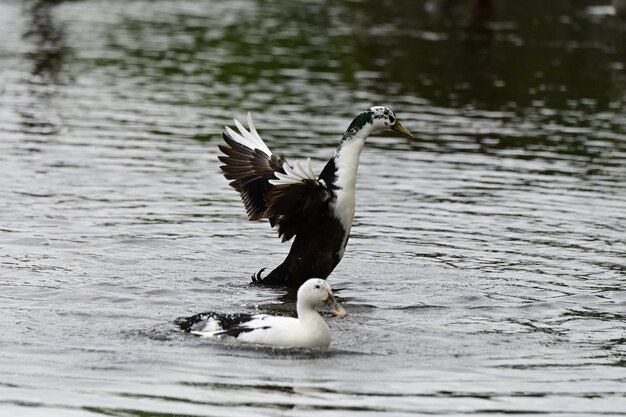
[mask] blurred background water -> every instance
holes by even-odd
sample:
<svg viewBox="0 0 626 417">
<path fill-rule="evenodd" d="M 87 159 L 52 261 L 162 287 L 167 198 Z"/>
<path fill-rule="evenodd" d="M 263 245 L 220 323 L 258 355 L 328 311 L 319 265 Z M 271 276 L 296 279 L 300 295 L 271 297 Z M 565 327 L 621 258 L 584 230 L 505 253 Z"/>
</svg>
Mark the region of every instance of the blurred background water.
<svg viewBox="0 0 626 417">
<path fill-rule="evenodd" d="M 38 416 L 248 416 L 493 415 L 626 416 L 626 22 L 608 0 L 492 1 L 227 1 L 2 1 L 0 12 L 0 414 Z M 385 133 L 370 138 L 361 158 L 355 223 L 346 256 L 329 279 L 350 315 L 346 320 L 328 318 L 335 338 L 329 350 L 270 349 L 199 339 L 173 331 L 173 318 L 205 310 L 292 313 L 294 301 L 282 291 L 248 286 L 251 273 L 279 264 L 287 251 L 266 223 L 247 221 L 239 198 L 218 171 L 217 150 L 223 126 L 251 111 L 269 147 L 291 159 L 310 156 L 319 171 L 354 115 L 372 105 L 390 105 L 418 139 L 412 142 Z"/>
</svg>

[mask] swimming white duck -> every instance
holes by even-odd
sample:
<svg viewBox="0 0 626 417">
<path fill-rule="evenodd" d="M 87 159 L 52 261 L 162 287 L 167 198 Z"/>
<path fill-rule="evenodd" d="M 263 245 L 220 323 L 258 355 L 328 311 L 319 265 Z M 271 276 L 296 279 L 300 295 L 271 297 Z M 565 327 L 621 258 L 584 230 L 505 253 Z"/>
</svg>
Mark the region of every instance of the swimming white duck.
<svg viewBox="0 0 626 417">
<path fill-rule="evenodd" d="M 332 313 L 340 317 L 344 317 L 348 314 L 337 302 L 332 294 L 331 286 L 324 280 L 316 278 L 307 280 L 299 289 L 297 295 L 297 318 L 244 313 L 224 314 L 213 312 L 206 312 L 187 317 L 180 317 L 174 321 L 182 330 L 205 337 L 221 337 L 230 336 L 244 342 L 290 347 L 329 347 L 331 340 L 331 333 L 327 324 L 314 307 L 321 304 L 328 305 Z"/>
</svg>

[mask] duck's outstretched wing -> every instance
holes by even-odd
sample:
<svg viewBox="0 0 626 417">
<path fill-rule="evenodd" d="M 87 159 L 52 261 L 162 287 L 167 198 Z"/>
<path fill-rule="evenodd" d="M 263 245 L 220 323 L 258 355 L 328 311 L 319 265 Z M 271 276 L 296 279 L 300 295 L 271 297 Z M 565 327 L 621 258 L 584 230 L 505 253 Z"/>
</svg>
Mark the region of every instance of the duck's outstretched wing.
<svg viewBox="0 0 626 417">
<path fill-rule="evenodd" d="M 272 154 L 255 129 L 250 113 L 248 113 L 249 132 L 236 120 L 234 121 L 239 133 L 226 126 L 223 136 L 227 145 L 219 145 L 219 149 L 226 155 L 219 156 L 219 160 L 225 164 L 220 167 L 227 179 L 232 180 L 230 185 L 240 193 L 247 213 L 250 220 L 268 218 L 272 227 L 278 225 L 278 234 L 285 242 L 297 234 L 301 226 L 324 204 L 330 199 L 331 193 L 323 181 L 316 178 L 312 170 L 310 159 L 303 166 L 298 160 L 291 166 L 283 156 L 277 157 Z"/>
<path fill-rule="evenodd" d="M 225 128 L 223 135 L 226 145 L 219 145 L 219 149 L 225 154 L 218 157 L 223 164 L 221 168 L 226 178 L 231 180 L 230 185 L 240 193 L 248 216 L 250 220 L 257 220 L 263 218 L 267 208 L 265 196 L 270 185 L 269 180 L 276 179 L 275 172 L 284 173 L 283 165 L 286 161 L 284 156 L 275 157 L 256 131 L 251 115 L 248 112 L 248 125 L 250 130 L 245 129 L 239 121 L 233 120 L 240 133 L 238 133 L 229 127 Z"/>
<path fill-rule="evenodd" d="M 292 167 L 285 162 L 283 166 L 284 173 L 276 173 L 277 179 L 269 181 L 271 185 L 266 195 L 267 209 L 265 215 L 273 226 L 278 224 L 278 233 L 283 242 L 289 240 L 296 235 L 302 226 L 312 219 L 315 215 L 331 198 L 331 193 L 323 180 L 318 180 L 313 173 L 310 159 L 308 159 L 304 167 L 297 159 Z"/>
</svg>

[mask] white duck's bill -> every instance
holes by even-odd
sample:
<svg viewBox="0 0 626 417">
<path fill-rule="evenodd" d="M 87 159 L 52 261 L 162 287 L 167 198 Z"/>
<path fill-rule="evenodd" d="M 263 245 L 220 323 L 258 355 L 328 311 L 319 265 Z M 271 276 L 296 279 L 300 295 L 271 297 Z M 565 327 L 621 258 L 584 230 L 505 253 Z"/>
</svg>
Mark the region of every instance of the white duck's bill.
<svg viewBox="0 0 626 417">
<path fill-rule="evenodd" d="M 329 308 L 331 313 L 337 316 L 342 318 L 347 316 L 348 314 L 344 308 L 336 301 L 332 294 L 329 294 L 329 296 L 326 300 L 325 303 Z"/>
</svg>

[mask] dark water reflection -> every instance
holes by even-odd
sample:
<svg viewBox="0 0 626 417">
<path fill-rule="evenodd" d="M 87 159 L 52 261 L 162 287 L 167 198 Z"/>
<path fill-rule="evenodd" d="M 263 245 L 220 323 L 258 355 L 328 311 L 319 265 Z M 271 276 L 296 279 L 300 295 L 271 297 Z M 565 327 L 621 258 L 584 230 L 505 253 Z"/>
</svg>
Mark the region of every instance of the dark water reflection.
<svg viewBox="0 0 626 417">
<path fill-rule="evenodd" d="M 514 2 L 441 0 L 382 2 L 153 1 L 155 2 L 0 1 L 0 167 L 0 332 L 0 410 L 2 415 L 363 415 L 474 414 L 625 415 L 626 268 L 626 25 L 607 2 L 562 0 Z M 248 286 L 250 273 L 277 264 L 287 251 L 265 224 L 246 222 L 239 199 L 219 174 L 216 148 L 222 126 L 250 109 L 267 144 L 291 158 L 310 155 L 319 170 L 354 114 L 374 103 L 391 105 L 418 139 L 412 142 L 386 135 L 371 138 L 362 156 L 356 221 L 346 256 L 330 280 L 351 315 L 344 320 L 328 318 L 335 337 L 329 350 L 272 349 L 202 340 L 173 332 L 171 319 L 206 309 L 293 314 L 293 294 Z"/>
</svg>

